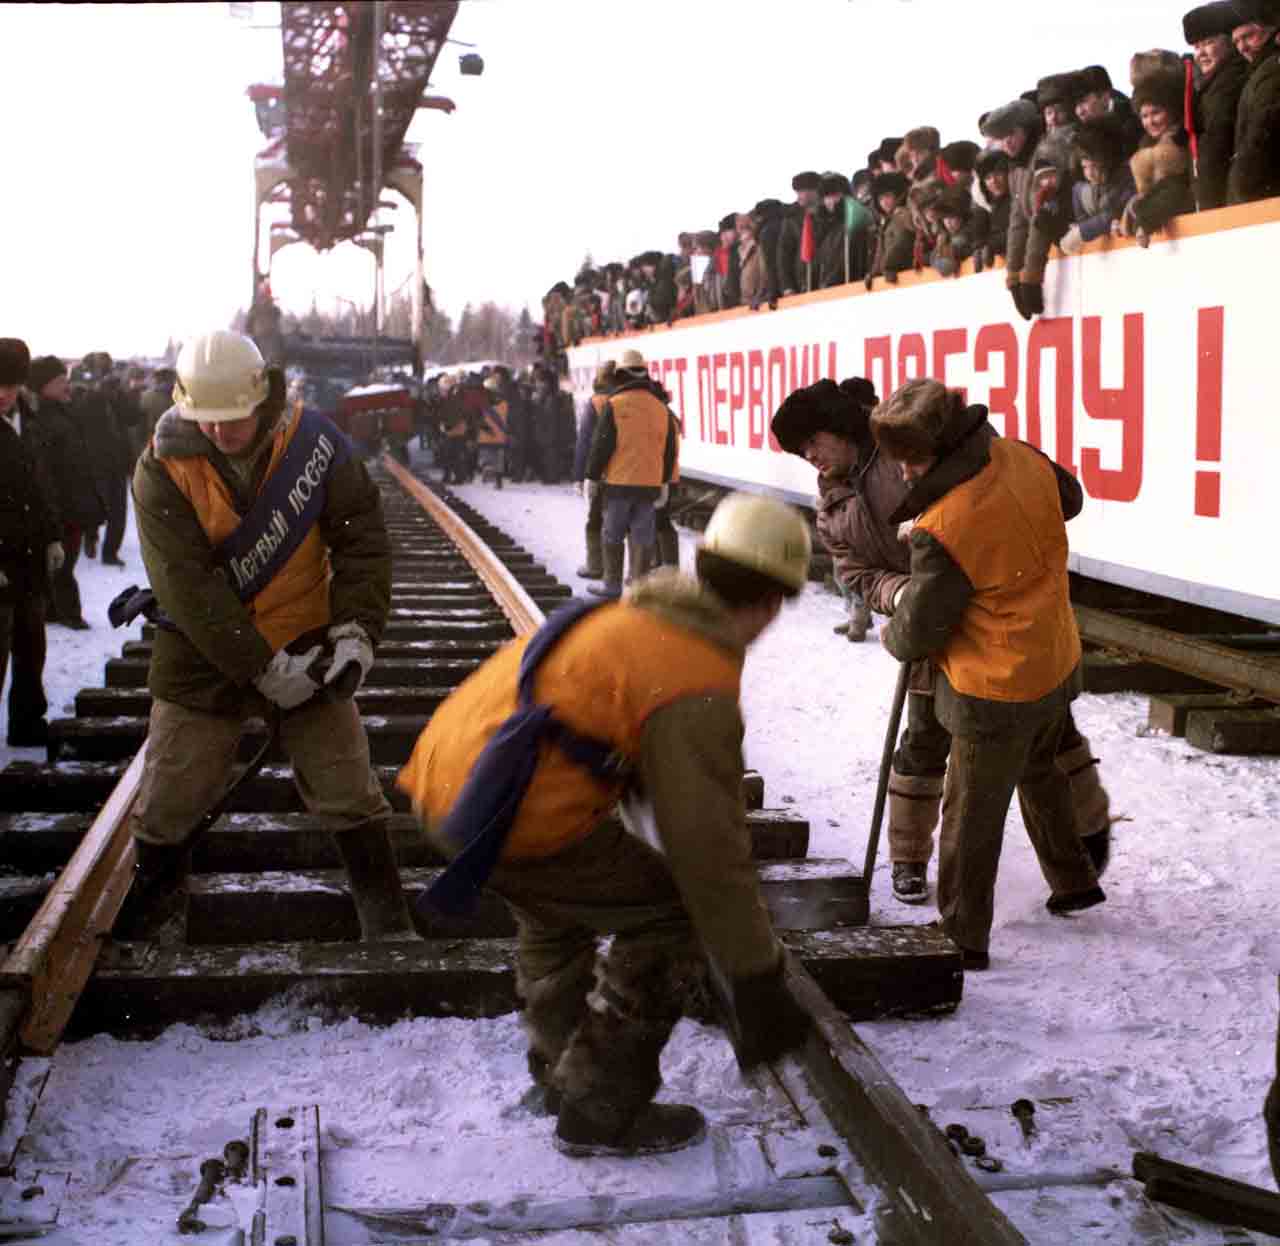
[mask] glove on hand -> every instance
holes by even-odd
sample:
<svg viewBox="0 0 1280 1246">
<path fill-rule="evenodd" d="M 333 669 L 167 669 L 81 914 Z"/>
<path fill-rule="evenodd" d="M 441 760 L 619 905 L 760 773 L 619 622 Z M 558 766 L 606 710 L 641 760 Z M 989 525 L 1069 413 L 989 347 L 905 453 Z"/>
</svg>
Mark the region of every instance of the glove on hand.
<svg viewBox="0 0 1280 1246">
<path fill-rule="evenodd" d="M 785 982 L 785 958 L 781 958 L 776 968 L 765 973 L 734 980 L 732 984 L 733 1009 L 735 1016 L 732 1035 L 739 1066 L 745 1071 L 772 1060 L 803 1045 L 812 1025 L 809 1015 L 796 1002 Z"/>
<path fill-rule="evenodd" d="M 1008 286 L 1008 288 L 1018 313 L 1024 320 L 1030 320 L 1031 316 L 1025 308 L 1023 298 L 1023 292 L 1024 288 L 1020 282 L 1014 282 Z"/>
<path fill-rule="evenodd" d="M 660 488 L 657 497 L 655 498 L 654 505 L 656 509 L 661 509 L 667 506 L 669 499 L 669 484 L 663 483 Z"/>
<path fill-rule="evenodd" d="M 1027 320 L 1044 313 L 1043 285 L 1023 283 L 1022 287 L 1021 304 L 1024 316 Z"/>
<path fill-rule="evenodd" d="M 254 685 L 262 695 L 283 710 L 289 710 L 301 705 L 311 698 L 321 686 L 310 674 L 310 669 L 322 652 L 321 646 L 316 645 L 302 654 L 294 655 L 283 649 L 277 652 L 263 672 L 254 681 Z"/>
<path fill-rule="evenodd" d="M 46 551 L 46 567 L 49 575 L 55 575 L 61 570 L 65 563 L 65 551 L 63 545 L 58 540 L 48 544 Z"/>
<path fill-rule="evenodd" d="M 1072 225 L 1063 236 L 1059 243 L 1060 248 L 1064 254 L 1071 256 L 1079 253 L 1085 243 L 1078 225 Z"/>
<path fill-rule="evenodd" d="M 366 633 L 360 625 L 352 622 L 333 626 L 328 631 L 328 637 L 333 645 L 333 657 L 323 682 L 326 687 L 331 687 L 336 695 L 344 699 L 351 697 L 363 683 L 373 663 L 374 658 L 372 646 Z"/>
</svg>

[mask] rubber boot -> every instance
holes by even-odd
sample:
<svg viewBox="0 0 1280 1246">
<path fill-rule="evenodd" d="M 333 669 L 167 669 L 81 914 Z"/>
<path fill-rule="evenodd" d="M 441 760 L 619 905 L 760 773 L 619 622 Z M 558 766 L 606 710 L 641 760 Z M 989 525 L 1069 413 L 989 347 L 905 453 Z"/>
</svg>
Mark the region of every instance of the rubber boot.
<svg viewBox="0 0 1280 1246">
<path fill-rule="evenodd" d="M 579 567 L 576 573 L 578 577 L 591 580 L 598 580 L 603 578 L 602 545 L 602 535 L 599 529 L 586 528 L 586 560 L 583 566 Z"/>
<path fill-rule="evenodd" d="M 190 850 L 187 844 L 159 845 L 135 837 L 133 841 L 136 857 L 131 888 L 113 926 L 113 938 L 124 941 L 149 941 L 180 942 L 185 936 L 187 909 L 187 881 L 190 869 Z"/>
<path fill-rule="evenodd" d="M 1098 877 L 1102 877 L 1109 863 L 1111 840 L 1111 824 L 1109 796 L 1100 779 L 1098 759 L 1093 756 L 1087 739 L 1082 736 L 1079 744 L 1057 756 L 1056 765 L 1068 778 L 1078 831 L 1082 842 L 1088 851 Z"/>
<path fill-rule="evenodd" d="M 851 606 L 849 617 L 849 623 L 846 635 L 850 642 L 859 643 L 864 641 L 871 626 L 871 612 L 864 602 L 857 602 Z"/>
<path fill-rule="evenodd" d="M 889 787 L 889 823 L 888 832 L 890 855 L 893 865 L 893 891 L 896 899 L 903 903 L 922 904 L 928 900 L 927 867 L 933 851 L 933 833 L 938 823 L 944 783 L 944 776 L 910 776 L 902 775 L 891 769 Z"/>
<path fill-rule="evenodd" d="M 706 1120 L 693 1106 L 650 1102 L 634 1117 L 627 1119 L 608 1112 L 594 1111 L 585 1103 L 565 1103 L 561 1108 L 554 1137 L 554 1147 L 567 1156 L 584 1158 L 602 1156 L 630 1157 L 669 1153 L 697 1144 L 706 1136 Z"/>
<path fill-rule="evenodd" d="M 679 569 L 680 561 L 679 536 L 673 529 L 669 531 L 659 531 L 657 538 L 658 565 Z"/>
<path fill-rule="evenodd" d="M 590 585 L 587 590 L 590 595 L 615 600 L 621 597 L 622 589 L 622 579 L 626 548 L 623 543 L 603 543 L 602 548 L 604 583 Z"/>
<path fill-rule="evenodd" d="M 407 941 L 418 939 L 401 886 L 399 873 L 385 819 L 371 819 L 348 830 L 334 834 L 335 843 L 346 870 L 363 937 L 364 941 Z"/>
<path fill-rule="evenodd" d="M 655 550 L 654 546 L 645 546 L 633 545 L 631 551 L 633 555 L 631 583 L 635 583 L 647 576 L 653 568 Z"/>
</svg>

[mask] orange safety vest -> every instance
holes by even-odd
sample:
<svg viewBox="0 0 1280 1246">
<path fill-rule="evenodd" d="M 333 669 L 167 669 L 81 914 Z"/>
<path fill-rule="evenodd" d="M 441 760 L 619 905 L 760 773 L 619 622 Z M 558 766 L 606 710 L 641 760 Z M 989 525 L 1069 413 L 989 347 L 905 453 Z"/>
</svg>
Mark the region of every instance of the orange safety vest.
<svg viewBox="0 0 1280 1246">
<path fill-rule="evenodd" d="M 616 432 L 615 449 L 605 469 L 604 478 L 607 483 L 618 485 L 657 487 L 664 483 L 664 455 L 671 419 L 667 406 L 655 395 L 643 389 L 631 389 L 611 396 L 608 401 L 612 409 Z"/>
<path fill-rule="evenodd" d="M 683 698 L 716 695 L 739 697 L 742 660 L 716 644 L 645 609 L 623 602 L 598 608 L 572 628 L 542 662 L 534 682 L 534 699 L 577 733 L 610 742 L 629 762 L 637 761 L 645 722 L 658 709 Z M 397 781 L 425 825 L 438 826 L 451 810 L 485 744 L 516 709 L 519 665 L 531 636 L 506 645 L 463 682 L 434 713 Z M 547 747 L 540 759 L 503 851 L 503 860 L 549 856 L 588 836 L 622 794 L 623 784 L 600 781 L 554 746 Z"/>
<path fill-rule="evenodd" d="M 331 571 L 328 549 L 316 524 L 266 587 L 246 604 L 256 627 L 273 650 L 278 650 L 310 630 L 330 624 L 329 584 Z M 227 485 L 206 456 L 159 460 L 192 506 L 211 545 L 217 546 L 239 526 L 241 519 Z M 287 424 L 275 431 L 263 484 L 269 479 L 300 423 L 302 411 L 301 404 Z"/>
<path fill-rule="evenodd" d="M 482 415 L 478 430 L 477 440 L 479 445 L 492 445 L 503 446 L 507 444 L 508 436 L 506 423 L 510 404 L 504 399 L 494 404 L 493 408 L 486 408 Z"/>
<path fill-rule="evenodd" d="M 1028 445 L 998 437 L 990 442 L 991 461 L 983 470 L 942 497 L 918 518 L 916 527 L 930 533 L 965 572 L 975 591 L 960 622 L 934 660 L 956 692 L 983 699 L 1018 703 L 1038 700 L 1062 684 L 1081 660 L 1081 644 L 1070 602 L 1067 566 L 1068 542 L 1054 470 L 1050 462 Z"/>
</svg>

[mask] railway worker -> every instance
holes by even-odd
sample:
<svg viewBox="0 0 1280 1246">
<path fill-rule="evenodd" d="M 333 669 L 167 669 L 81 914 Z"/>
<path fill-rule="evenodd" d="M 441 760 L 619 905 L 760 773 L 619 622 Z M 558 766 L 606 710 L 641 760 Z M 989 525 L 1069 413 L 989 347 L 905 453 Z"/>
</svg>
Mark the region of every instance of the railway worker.
<svg viewBox="0 0 1280 1246">
<path fill-rule="evenodd" d="M 10 747 L 44 747 L 48 740 L 43 673 L 46 654 L 45 609 L 49 580 L 63 567 L 62 523 L 42 456 L 43 448 L 31 410 L 20 391 L 27 381 L 31 360 L 26 343 L 17 338 L 0 338 L 0 691 L 12 660 L 12 676 L 8 699 L 7 742 Z"/>
<path fill-rule="evenodd" d="M 1280 126 L 1280 0 L 1233 0 L 1236 22 L 1231 35 L 1236 48 L 1249 63 L 1249 70 L 1238 104 L 1234 153 L 1228 179 L 1227 204 L 1238 204 L 1280 195 L 1280 145 L 1277 141 L 1277 130 Z"/>
<path fill-rule="evenodd" d="M 584 496 L 589 501 L 585 529 L 586 561 L 577 571 L 578 577 L 590 580 L 601 580 L 604 574 L 602 544 L 604 494 L 602 489 L 591 491 L 586 476 L 587 461 L 597 425 L 608 399 L 608 394 L 613 385 L 615 362 L 610 360 L 599 365 L 593 379 L 593 393 L 583 406 L 578 419 L 573 474 L 573 480 L 581 486 Z"/>
<path fill-rule="evenodd" d="M 1190 10 L 1183 17 L 1184 38 L 1193 49 L 1195 63 L 1200 73 L 1186 127 L 1196 135 L 1197 150 L 1194 177 L 1197 208 L 1202 211 L 1219 208 L 1226 204 L 1228 179 L 1235 142 L 1235 132 L 1239 100 L 1250 66 L 1236 51 L 1230 38 L 1237 22 L 1232 0 L 1214 0 Z"/>
<path fill-rule="evenodd" d="M 440 421 L 441 434 L 439 444 L 442 473 L 441 483 L 463 483 L 467 478 L 467 467 L 469 455 L 468 442 L 472 432 L 462 393 L 464 374 L 460 371 L 451 380 L 447 394 L 444 399 Z"/>
<path fill-rule="evenodd" d="M 347 873 L 365 939 L 414 937 L 387 829 L 390 810 L 369 760 L 369 747 L 352 695 L 370 668 L 390 607 L 391 555 L 378 492 L 346 440 L 328 421 L 287 407 L 283 374 L 265 366 L 252 339 L 219 329 L 186 342 L 178 359 L 173 408 L 163 416 L 136 469 L 133 488 L 142 554 L 165 625 L 157 628 L 148 682 L 153 699 L 144 773 L 129 822 L 137 857 L 133 888 L 116 930 L 123 937 L 152 937 L 181 912 L 190 854 L 188 836 L 224 790 L 247 716 L 279 717 L 280 735 L 307 810 L 335 824 L 335 842 Z"/>
<path fill-rule="evenodd" d="M 508 645 L 483 665 L 434 714 L 399 779 L 428 835 L 453 859 L 443 881 L 454 875 L 463 895 L 487 885 L 507 901 L 518 925 L 517 983 L 523 999 L 531 1075 L 557 1115 L 556 1146 L 572 1155 L 636 1155 L 677 1149 L 701 1139 L 705 1121 L 693 1107 L 652 1103 L 660 1084 L 659 1058 L 706 955 L 743 1068 L 775 1058 L 802 1043 L 809 1024 L 783 982 L 783 956 L 760 893 L 742 806 L 740 679 L 746 650 L 806 582 L 810 551 L 808 527 L 799 512 L 771 499 L 733 494 L 716 507 L 697 555 L 696 578 L 666 572 L 635 586 L 624 601 L 561 617 L 572 623 L 559 634 L 555 616 L 541 634 Z M 556 746 L 527 737 L 510 752 L 514 731 L 501 727 L 516 705 L 527 653 L 533 718 L 550 711 Z M 522 760 L 533 765 L 527 788 L 509 782 Z M 503 804 L 504 816 L 487 823 L 486 796 Z M 623 797 L 630 834 L 609 814 Z M 597 940 L 609 936 L 612 944 L 597 958 Z"/>
<path fill-rule="evenodd" d="M 962 395 L 933 380 L 911 380 L 871 413 L 871 431 L 881 452 L 898 463 L 910 490 L 890 521 L 912 521 L 910 579 L 894 595 L 894 614 L 882 633 L 884 646 L 901 661 L 931 660 L 936 670 L 934 697 L 936 718 L 951 736 L 939 853 L 938 902 L 942 928 L 962 947 L 967 968 L 987 967 L 995 882 L 1007 810 L 1016 787 L 1030 838 L 1051 891 L 1046 907 L 1056 915 L 1081 910 L 1105 901 L 1093 861 L 1077 832 L 1068 778 L 1055 763 L 1070 702 L 1079 693 L 1081 646 L 1068 594 L 1066 519 L 1079 512 L 1083 497 L 1078 483 L 1031 446 L 994 435 L 984 406 L 967 406 Z"/>
<path fill-rule="evenodd" d="M 477 433 L 477 459 L 482 479 L 487 474 L 492 474 L 496 489 L 502 489 L 508 439 L 508 420 L 510 405 L 502 393 L 502 381 L 496 374 L 492 374 L 483 381 L 487 404 L 481 413 Z"/>
<path fill-rule="evenodd" d="M 616 363 L 613 385 L 598 422 L 586 466 L 588 496 L 604 491 L 604 510 L 602 556 L 605 582 L 587 589 L 593 595 L 616 598 L 621 595 L 627 538 L 634 542 L 633 582 L 645 575 L 652 566 L 656 539 L 654 507 L 666 501 L 678 454 L 678 427 L 661 385 L 651 379 L 642 353 L 628 348 Z"/>
<path fill-rule="evenodd" d="M 893 616 L 895 601 L 911 575 L 911 553 L 891 518 L 906 498 L 907 486 L 896 463 L 878 449 L 870 432 L 869 417 L 878 400 L 868 380 L 854 376 L 836 385 L 827 379 L 790 394 L 772 419 L 772 433 L 785 451 L 802 456 L 818 469 L 817 531 L 832 556 L 834 575 L 844 591 L 881 615 Z M 888 836 L 894 897 L 903 903 L 922 904 L 928 899 L 927 872 L 942 801 L 951 737 L 935 716 L 933 669 L 928 662 L 915 663 L 906 706 L 907 723 L 894 754 L 890 776 Z M 1099 763 L 1068 710 L 1056 760 L 1069 782 L 1077 830 L 1100 875 L 1110 856 L 1110 800 L 1099 774 Z"/>
</svg>

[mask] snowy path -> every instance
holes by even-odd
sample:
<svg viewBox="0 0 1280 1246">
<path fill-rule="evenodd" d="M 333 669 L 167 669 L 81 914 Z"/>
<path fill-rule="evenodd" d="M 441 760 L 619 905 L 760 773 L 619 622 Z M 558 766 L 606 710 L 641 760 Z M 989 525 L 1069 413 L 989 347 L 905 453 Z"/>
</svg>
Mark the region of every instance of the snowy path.
<svg viewBox="0 0 1280 1246">
<path fill-rule="evenodd" d="M 936 1121 L 963 1120 L 1009 1148 L 1021 1145 L 1006 1108 L 1019 1095 L 1038 1100 L 1041 1132 L 1028 1158 L 1049 1171 L 1125 1168 L 1137 1148 L 1271 1186 L 1260 1113 L 1273 1062 L 1280 935 L 1275 833 L 1280 819 L 1276 761 L 1211 757 L 1172 739 L 1144 736 L 1145 699 L 1134 696 L 1086 697 L 1078 703 L 1078 721 L 1100 755 L 1114 811 L 1133 819 L 1118 826 L 1106 906 L 1070 920 L 1050 918 L 1042 906 L 1047 893 L 1015 811 L 1011 816 L 997 895 L 991 971 L 969 976 L 959 1011 L 941 1020 L 870 1023 L 857 1027 L 910 1097 L 931 1107 Z M 525 1085 L 519 1028 L 513 1017 L 484 1022 L 408 1019 L 381 1031 L 283 1003 L 223 1034 L 176 1027 L 151 1044 L 95 1038 L 60 1050 L 20 1158 L 74 1173 L 56 1242 L 103 1246 L 182 1240 L 169 1226 L 193 1187 L 199 1160 L 245 1132 L 254 1107 L 292 1102 L 320 1103 L 327 1148 L 441 1145 L 458 1136 L 515 1138 L 522 1172 L 533 1182 L 551 1162 L 547 1125 L 512 1109 Z M 747 761 L 765 775 L 767 805 L 794 804 L 812 823 L 811 855 L 862 858 L 895 669 L 877 642 L 853 647 L 830 631 L 841 615 L 837 599 L 811 586 L 753 651 L 746 670 Z M 1193 1229 L 1187 1221 L 1153 1214 L 1134 1199 L 1132 1183 L 1116 1183 L 1105 1198 L 1063 1190 L 998 1196 L 1030 1241 L 1039 1243 L 1271 1241 Z M 131 533 L 124 571 L 81 562 L 89 633 L 50 629 L 47 685 L 52 715 L 66 713 L 77 688 L 102 683 L 102 664 L 127 638 L 105 625 L 105 605 L 121 586 L 144 579 Z M 458 490 L 571 585 L 581 554 L 582 503 L 569 486 Z M 720 1124 L 748 1117 L 762 1106 L 740 1079 L 724 1040 L 685 1022 L 665 1056 L 667 1095 L 696 1101 Z M 873 923 L 928 921 L 934 913 L 894 903 L 883 862 L 873 888 Z M 39 754 L 0 749 L 0 761 Z M 687 564 L 694 538 L 681 534 Z"/>
</svg>

